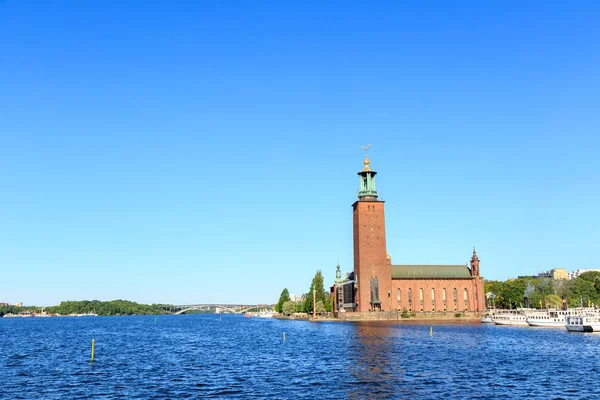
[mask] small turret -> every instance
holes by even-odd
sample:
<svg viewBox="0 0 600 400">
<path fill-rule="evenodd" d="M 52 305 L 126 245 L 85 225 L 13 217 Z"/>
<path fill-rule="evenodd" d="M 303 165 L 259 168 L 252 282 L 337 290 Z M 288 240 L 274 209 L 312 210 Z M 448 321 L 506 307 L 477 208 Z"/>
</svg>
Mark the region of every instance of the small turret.
<svg viewBox="0 0 600 400">
<path fill-rule="evenodd" d="M 479 276 L 480 272 L 479 267 L 479 263 L 480 261 L 478 257 L 474 246 L 473 251 L 473 253 L 470 262 L 471 268 L 471 272 L 473 276 Z"/>
<path fill-rule="evenodd" d="M 341 277 L 341 272 L 339 262 L 336 268 L 336 276 L 335 283 L 338 284 L 342 282 L 343 281 Z"/>
</svg>

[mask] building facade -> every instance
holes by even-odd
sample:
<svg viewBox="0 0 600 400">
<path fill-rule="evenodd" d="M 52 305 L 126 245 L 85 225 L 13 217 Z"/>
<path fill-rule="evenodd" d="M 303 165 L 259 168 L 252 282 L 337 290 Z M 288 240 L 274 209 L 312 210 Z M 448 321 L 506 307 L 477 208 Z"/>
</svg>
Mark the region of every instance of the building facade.
<svg viewBox="0 0 600 400">
<path fill-rule="evenodd" d="M 474 248 L 469 265 L 394 265 L 387 251 L 386 240 L 384 201 L 379 200 L 375 184 L 375 171 L 370 169 L 370 161 L 366 155 L 363 170 L 358 173 L 360 180 L 358 199 L 353 205 L 354 271 L 342 279 L 338 268 L 332 293 L 335 298 L 335 310 L 363 312 L 407 310 L 413 312 L 442 312 L 446 311 L 477 312 L 485 310 L 485 298 L 483 288 L 483 279 L 480 275 L 479 265 L 480 261 Z"/>
<path fill-rule="evenodd" d="M 574 279 L 578 277 L 582 274 L 586 272 L 600 272 L 600 269 L 578 269 L 570 273 L 569 274 L 569 279 Z"/>
</svg>

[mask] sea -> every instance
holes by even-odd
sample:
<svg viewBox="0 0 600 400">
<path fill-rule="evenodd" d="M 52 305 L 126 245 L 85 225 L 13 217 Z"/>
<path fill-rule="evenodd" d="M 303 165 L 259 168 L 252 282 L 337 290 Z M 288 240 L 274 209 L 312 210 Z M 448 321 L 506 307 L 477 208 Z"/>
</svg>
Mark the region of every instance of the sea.
<svg viewBox="0 0 600 400">
<path fill-rule="evenodd" d="M 30 318 L 0 318 L 0 399 L 175 399 L 198 398 L 247 399 L 527 399 L 569 399 L 598 398 L 600 394 L 600 334 L 570 333 L 563 329 L 553 329 L 499 326 L 476 323 L 420 323 L 408 321 L 380 322 L 318 322 L 249 318 L 236 315 L 150 315 L 146 316 Z M 92 338 L 95 342 L 95 358 L 91 360 Z"/>
</svg>

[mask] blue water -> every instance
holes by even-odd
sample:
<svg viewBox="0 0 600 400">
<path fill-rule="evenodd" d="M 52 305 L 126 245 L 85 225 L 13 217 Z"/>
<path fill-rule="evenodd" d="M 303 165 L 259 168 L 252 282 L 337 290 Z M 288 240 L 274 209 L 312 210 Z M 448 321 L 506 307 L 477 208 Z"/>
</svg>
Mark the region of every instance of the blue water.
<svg viewBox="0 0 600 400">
<path fill-rule="evenodd" d="M 279 398 L 284 399 L 357 398 L 544 398 L 591 398 L 600 393 L 600 334 L 579 334 L 560 329 L 541 329 L 472 324 L 467 325 L 369 322 L 357 323 L 262 320 L 224 314 L 221 322 L 216 315 L 183 315 L 179 316 L 159 316 L 156 323 L 155 316 L 38 318 L 0 318 L 0 399 L 53 399 L 122 398 L 133 399 L 224 398 Z M 96 360 L 90 363 L 92 337 L 96 342 Z"/>
</svg>

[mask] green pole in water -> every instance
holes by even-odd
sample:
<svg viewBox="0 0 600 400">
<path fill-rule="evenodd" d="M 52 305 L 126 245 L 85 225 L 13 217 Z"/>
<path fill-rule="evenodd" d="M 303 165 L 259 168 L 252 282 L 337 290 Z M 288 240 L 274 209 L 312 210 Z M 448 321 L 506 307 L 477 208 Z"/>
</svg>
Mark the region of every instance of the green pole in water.
<svg viewBox="0 0 600 400">
<path fill-rule="evenodd" d="M 157 320 L 157 316 L 155 316 L 154 324 L 155 323 L 156 325 Z"/>
</svg>

